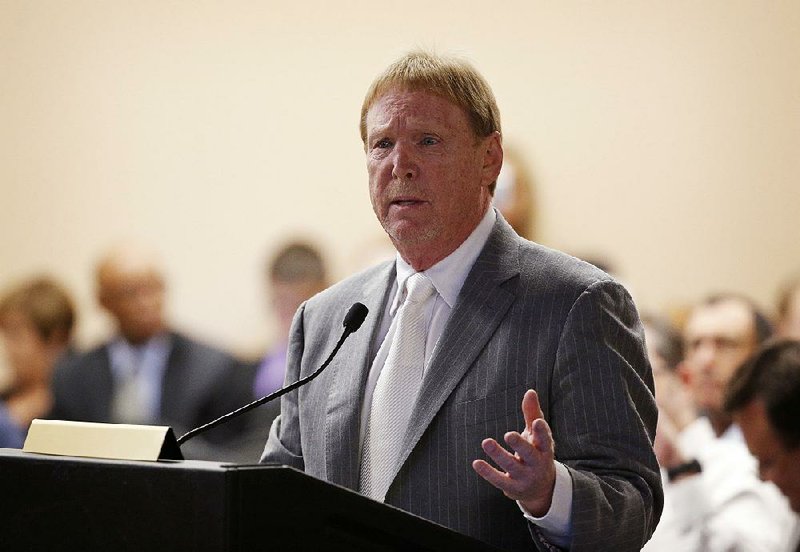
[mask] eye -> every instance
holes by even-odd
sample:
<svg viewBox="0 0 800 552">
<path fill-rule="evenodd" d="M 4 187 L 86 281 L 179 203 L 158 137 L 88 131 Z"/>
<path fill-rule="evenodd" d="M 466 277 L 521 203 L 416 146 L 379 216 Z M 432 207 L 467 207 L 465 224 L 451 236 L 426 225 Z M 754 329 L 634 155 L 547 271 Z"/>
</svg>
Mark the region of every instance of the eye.
<svg viewBox="0 0 800 552">
<path fill-rule="evenodd" d="M 728 351 L 736 349 L 741 345 L 741 342 L 731 338 L 721 337 L 717 340 L 716 344 L 719 349 Z"/>
<path fill-rule="evenodd" d="M 439 143 L 438 139 L 432 136 L 424 136 L 420 142 L 423 145 L 435 145 Z"/>
<path fill-rule="evenodd" d="M 385 149 L 391 147 L 392 143 L 390 140 L 384 138 L 379 140 L 375 143 L 373 147 L 376 149 Z"/>
</svg>

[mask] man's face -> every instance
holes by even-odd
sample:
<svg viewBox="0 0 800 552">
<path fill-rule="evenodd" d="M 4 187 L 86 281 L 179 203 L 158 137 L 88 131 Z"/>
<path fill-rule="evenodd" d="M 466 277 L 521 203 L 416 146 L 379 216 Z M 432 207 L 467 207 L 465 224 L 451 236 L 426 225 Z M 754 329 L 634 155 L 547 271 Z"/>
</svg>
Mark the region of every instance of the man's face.
<svg viewBox="0 0 800 552">
<path fill-rule="evenodd" d="M 736 300 L 726 300 L 712 305 L 703 305 L 696 308 L 692 313 L 687 323 L 684 333 L 687 354 L 681 370 L 693 399 L 700 410 L 713 414 L 722 412 L 722 406 L 725 387 L 737 367 L 741 364 L 754 352 L 757 345 L 752 312 L 744 303 Z"/>
<path fill-rule="evenodd" d="M 490 201 L 489 185 L 495 181 L 502 162 L 502 150 L 498 132 L 485 138 L 476 138 L 462 109 L 445 99 L 427 92 L 392 89 L 377 100 L 367 112 L 366 123 L 367 134 L 365 143 L 371 200 L 376 215 L 402 256 L 409 262 L 418 270 L 424 270 L 456 249 L 480 221 Z M 425 259 L 422 263 L 413 261 L 422 253 Z"/>
<path fill-rule="evenodd" d="M 800 513 L 800 446 L 789 450 L 779 439 L 768 419 L 763 401 L 757 398 L 734 416 L 735 421 L 739 424 L 748 447 L 753 455 L 758 461 L 760 477 L 764 480 L 773 482 L 788 499 L 791 507 L 795 512 Z"/>
<path fill-rule="evenodd" d="M 164 284 L 162 278 L 154 269 L 144 269 L 112 268 L 105 273 L 101 283 L 100 295 L 102 304 L 116 319 L 121 333 L 132 343 L 140 343 L 163 331 L 165 324 L 163 318 L 164 294 Z"/>
</svg>

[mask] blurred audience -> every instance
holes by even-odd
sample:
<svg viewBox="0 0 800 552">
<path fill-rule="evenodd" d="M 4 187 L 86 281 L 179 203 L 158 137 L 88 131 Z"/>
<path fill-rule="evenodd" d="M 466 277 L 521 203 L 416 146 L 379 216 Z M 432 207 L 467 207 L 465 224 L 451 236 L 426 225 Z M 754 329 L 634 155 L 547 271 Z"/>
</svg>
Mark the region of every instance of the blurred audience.
<svg viewBox="0 0 800 552">
<path fill-rule="evenodd" d="M 652 314 L 642 315 L 659 413 L 659 423 L 654 447 L 662 469 L 666 499 L 661 522 L 644 551 L 735 552 L 739 551 L 800 552 L 800 470 L 800 278 L 792 278 L 779 290 L 774 330 L 781 341 L 765 344 L 773 327 L 748 297 L 730 294 L 712 296 L 686 311 L 681 331 L 667 318 Z M 0 394 L 0 447 L 21 447 L 31 419 L 48 416 L 61 419 L 170 425 L 178 435 L 284 386 L 289 329 L 299 305 L 330 284 L 323 256 L 312 244 L 295 240 L 283 246 L 266 264 L 264 282 L 277 329 L 272 345 L 261 361 L 245 366 L 226 353 L 172 330 L 165 316 L 166 287 L 162 265 L 153 250 L 131 243 L 108 251 L 96 268 L 97 299 L 116 323 L 117 335 L 96 349 L 80 355 L 69 350 L 75 314 L 69 294 L 49 278 L 33 279 L 0 293 L 0 330 L 12 375 L 10 386 Z M 281 402 L 275 401 L 182 446 L 185 457 L 238 462 L 257 462 Z M 521 234 L 531 237 L 534 221 L 529 178 L 519 163 L 509 162 L 499 178 L 495 205 Z"/>
<path fill-rule="evenodd" d="M 720 437 L 733 427 L 731 417 L 722 407 L 725 386 L 736 368 L 751 356 L 759 346 L 772 335 L 772 325 L 749 298 L 731 294 L 718 294 L 710 297 L 693 308 L 690 312 L 683 332 L 686 359 L 681 366 L 682 377 L 701 417 L 692 424 L 684 438 L 687 445 L 695 443 L 702 447 L 710 437 Z"/>
<path fill-rule="evenodd" d="M 118 332 L 111 340 L 84 354 L 72 356 L 57 366 L 53 380 L 54 404 L 52 417 L 69 420 L 162 425 L 171 426 L 178 436 L 243 404 L 250 398 L 248 377 L 238 361 L 226 353 L 190 338 L 170 328 L 164 314 L 165 292 L 164 272 L 157 256 L 152 250 L 137 244 L 125 244 L 114 248 L 103 257 L 96 269 L 97 298 L 100 304 L 114 319 Z M 233 421 L 185 443 L 181 448 L 187 458 L 227 460 L 231 443 L 242 431 L 242 424 Z"/>
<path fill-rule="evenodd" d="M 666 474 L 664 519 L 645 550 L 750 551 L 776 551 L 785 548 L 794 528 L 794 518 L 775 486 L 759 481 L 754 460 L 748 452 L 740 430 L 723 406 L 725 388 L 737 368 L 751 356 L 770 334 L 771 326 L 750 300 L 736 295 L 718 295 L 701 302 L 690 311 L 683 333 L 686 359 L 679 365 L 678 372 L 694 407 L 688 416 L 676 416 L 669 400 L 660 399 L 662 407 L 655 445 L 657 457 Z"/>
<path fill-rule="evenodd" d="M 284 383 L 289 331 L 295 313 L 302 303 L 329 286 L 328 274 L 322 254 L 315 246 L 304 241 L 288 242 L 270 259 L 265 268 L 265 286 L 271 312 L 277 321 L 276 338 L 264 358 L 256 365 L 253 383 L 253 398 L 260 398 L 280 389 Z M 270 427 L 280 411 L 280 400 L 274 400 L 259 407 L 245 415 L 248 431 L 240 446 L 239 462 L 258 462 L 265 446 Z"/>
<path fill-rule="evenodd" d="M 800 339 L 800 276 L 788 280 L 782 287 L 779 293 L 777 308 L 777 315 L 776 332 L 779 337 L 791 339 Z"/>
<path fill-rule="evenodd" d="M 68 351 L 75 319 L 75 312 L 72 300 L 61 286 L 49 278 L 41 277 L 24 282 L 9 289 L 0 298 L 0 331 L 12 376 L 10 386 L 0 394 L 0 447 L 21 448 L 32 419 L 46 417 L 52 409 L 51 377 L 54 365 Z"/>
<path fill-rule="evenodd" d="M 504 161 L 497 179 L 495 192 L 492 200 L 493 204 L 519 235 L 530 240 L 535 240 L 535 208 L 532 181 L 522 156 L 506 146 L 504 152 Z"/>
<path fill-rule="evenodd" d="M 800 340 L 785 340 L 772 343 L 764 348 L 736 371 L 728 385 L 725 398 L 725 407 L 739 426 L 750 451 L 758 462 L 760 477 L 765 480 L 773 482 L 787 498 L 794 513 L 800 513 Z M 800 523 L 797 523 L 795 533 L 786 550 L 800 552 Z"/>
<path fill-rule="evenodd" d="M 267 292 L 270 298 L 270 305 L 278 324 L 277 340 L 259 366 L 254 384 L 254 392 L 256 396 L 263 396 L 280 388 L 283 384 L 286 367 L 286 358 L 289 331 L 294 314 L 303 302 L 323 290 L 329 285 L 327 273 L 321 253 L 312 245 L 302 242 L 294 242 L 286 245 L 272 258 L 267 267 L 266 276 Z"/>
<path fill-rule="evenodd" d="M 677 431 L 681 431 L 698 417 L 692 400 L 681 379 L 680 370 L 684 358 L 683 343 L 683 338 L 680 332 L 667 318 L 650 313 L 646 313 L 642 315 L 649 360 L 653 371 L 656 400 L 659 410 L 660 419 L 665 419 L 674 426 Z"/>
<path fill-rule="evenodd" d="M 643 313 L 642 320 L 644 327 L 648 358 L 653 371 L 656 401 L 659 411 L 656 447 L 660 443 L 659 432 L 663 431 L 663 425 L 667 424 L 675 433 L 696 419 L 696 411 L 689 395 L 680 378 L 679 369 L 683 360 L 683 338 L 679 331 L 667 318 L 651 313 Z M 696 540 L 695 536 L 683 531 L 682 520 L 676 513 L 670 496 L 667 492 L 664 498 L 665 502 L 660 521 L 651 539 L 644 548 L 645 551 L 692 550 Z M 668 484 L 666 471 L 662 467 L 662 478 L 664 487 Z"/>
</svg>

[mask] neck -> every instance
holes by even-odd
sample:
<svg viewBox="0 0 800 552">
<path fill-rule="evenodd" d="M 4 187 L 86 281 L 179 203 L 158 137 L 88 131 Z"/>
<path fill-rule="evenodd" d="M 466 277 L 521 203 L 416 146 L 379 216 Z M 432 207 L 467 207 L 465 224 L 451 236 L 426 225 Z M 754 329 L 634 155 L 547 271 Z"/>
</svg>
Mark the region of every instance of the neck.
<svg viewBox="0 0 800 552">
<path fill-rule="evenodd" d="M 720 413 L 708 413 L 708 417 L 714 432 L 717 437 L 721 437 L 724 432 L 732 425 L 732 418 L 726 414 Z"/>
<path fill-rule="evenodd" d="M 475 216 L 469 215 L 473 219 L 471 224 L 465 224 L 463 230 L 445 242 L 438 242 L 435 238 L 431 240 L 411 243 L 402 242 L 392 238 L 392 242 L 403 260 L 418 272 L 427 270 L 449 256 L 465 242 L 480 224 L 489 207 L 489 202 L 482 209 L 476 212 Z"/>
<path fill-rule="evenodd" d="M 149 341 L 157 336 L 164 334 L 165 330 L 163 328 L 154 332 L 146 334 L 141 334 L 129 332 L 127 333 L 123 332 L 122 336 L 130 345 L 138 347 L 145 344 Z"/>
<path fill-rule="evenodd" d="M 427 270 L 451 254 L 457 247 L 451 249 L 444 253 L 435 254 L 431 254 L 430 250 L 425 251 L 425 248 L 403 248 L 396 244 L 395 246 L 403 260 L 411 266 L 415 271 L 420 272 Z"/>
</svg>

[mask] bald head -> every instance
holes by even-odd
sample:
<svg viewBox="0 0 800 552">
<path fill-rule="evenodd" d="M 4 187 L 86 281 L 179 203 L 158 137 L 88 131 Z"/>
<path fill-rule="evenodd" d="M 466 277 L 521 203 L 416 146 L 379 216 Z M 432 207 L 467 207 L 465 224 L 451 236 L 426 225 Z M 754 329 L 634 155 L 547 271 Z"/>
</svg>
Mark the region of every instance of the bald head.
<svg viewBox="0 0 800 552">
<path fill-rule="evenodd" d="M 100 303 L 116 320 L 120 332 L 130 343 L 139 344 L 165 330 L 165 323 L 163 314 L 164 298 L 164 274 L 158 255 L 151 249 L 136 243 L 126 243 L 115 246 L 103 256 L 97 266 L 96 275 L 98 299 Z"/>
</svg>

